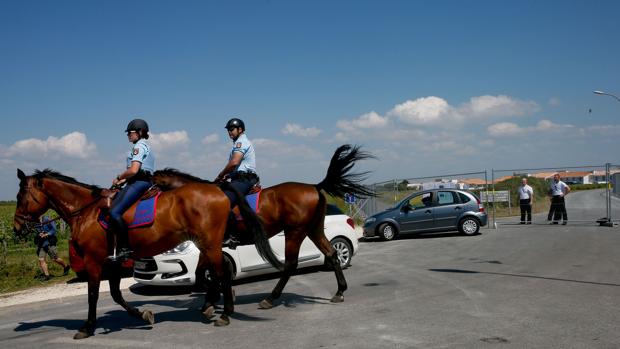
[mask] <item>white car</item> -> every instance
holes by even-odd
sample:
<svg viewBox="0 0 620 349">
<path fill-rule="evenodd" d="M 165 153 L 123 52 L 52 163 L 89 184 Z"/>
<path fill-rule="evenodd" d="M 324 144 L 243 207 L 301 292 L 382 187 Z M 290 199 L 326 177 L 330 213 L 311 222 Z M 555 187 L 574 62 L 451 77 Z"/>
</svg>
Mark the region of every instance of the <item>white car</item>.
<svg viewBox="0 0 620 349">
<path fill-rule="evenodd" d="M 141 284 L 160 286 L 191 285 L 195 284 L 195 274 L 200 252 L 193 242 L 187 241 L 182 243 L 173 249 L 153 257 L 136 260 L 134 264 L 134 279 Z M 325 235 L 337 252 L 340 265 L 344 269 L 351 265 L 352 257 L 358 252 L 358 237 L 354 229 L 354 221 L 335 206 L 328 205 L 325 220 Z M 277 272 L 275 268 L 261 258 L 253 244 L 244 246 L 239 246 L 235 249 L 223 248 L 225 261 L 232 265 L 234 279 L 238 279 Z M 324 265 L 324 256 L 307 237 L 301 245 L 299 256 L 298 268 L 320 265 Z M 284 233 L 282 232 L 269 239 L 273 252 L 284 262 Z"/>
</svg>

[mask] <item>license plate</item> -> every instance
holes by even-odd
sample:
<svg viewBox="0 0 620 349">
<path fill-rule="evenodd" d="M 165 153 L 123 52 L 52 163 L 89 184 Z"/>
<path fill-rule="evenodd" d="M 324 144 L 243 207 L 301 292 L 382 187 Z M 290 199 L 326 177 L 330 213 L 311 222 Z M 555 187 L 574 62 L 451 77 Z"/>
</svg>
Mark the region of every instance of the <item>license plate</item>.
<svg viewBox="0 0 620 349">
<path fill-rule="evenodd" d="M 135 269 L 146 269 L 147 263 L 143 261 L 135 261 L 134 266 Z"/>
</svg>

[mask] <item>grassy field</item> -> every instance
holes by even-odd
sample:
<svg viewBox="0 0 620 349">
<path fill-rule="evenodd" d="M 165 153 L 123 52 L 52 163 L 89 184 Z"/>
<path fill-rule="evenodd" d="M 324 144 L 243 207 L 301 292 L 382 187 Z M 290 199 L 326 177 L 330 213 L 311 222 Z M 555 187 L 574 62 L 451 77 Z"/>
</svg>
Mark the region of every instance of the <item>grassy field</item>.
<svg viewBox="0 0 620 349">
<path fill-rule="evenodd" d="M 13 218 L 15 210 L 15 203 L 2 203 L 0 206 L 0 294 L 56 283 L 65 282 L 75 276 L 71 273 L 66 276 L 62 276 L 62 268 L 52 261 L 47 258 L 50 274 L 54 277 L 48 281 L 40 281 L 39 278 L 42 274 L 38 264 L 38 258 L 36 255 L 36 247 L 33 241 L 34 235 L 29 235 L 26 241 L 20 241 L 15 238 L 13 231 Z M 68 264 L 68 230 L 58 231 L 58 255 Z"/>
</svg>

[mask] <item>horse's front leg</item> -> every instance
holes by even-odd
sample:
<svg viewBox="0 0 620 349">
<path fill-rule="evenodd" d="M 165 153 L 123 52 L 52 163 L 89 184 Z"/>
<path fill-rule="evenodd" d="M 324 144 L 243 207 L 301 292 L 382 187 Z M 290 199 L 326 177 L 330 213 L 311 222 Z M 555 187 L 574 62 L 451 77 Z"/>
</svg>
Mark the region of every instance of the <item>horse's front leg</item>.
<svg viewBox="0 0 620 349">
<path fill-rule="evenodd" d="M 89 272 L 88 289 L 88 305 L 89 305 L 87 321 L 85 323 L 78 331 L 74 336 L 74 339 L 81 339 L 89 337 L 94 334 L 96 323 L 96 309 L 98 300 L 100 283 L 100 272 L 95 275 L 91 275 Z"/>
<path fill-rule="evenodd" d="M 154 314 L 149 310 L 140 311 L 140 310 L 128 304 L 124 299 L 120 290 L 120 283 L 121 279 L 120 276 L 122 271 L 119 263 L 117 266 L 113 266 L 114 269 L 111 274 L 109 278 L 110 292 L 113 299 L 116 303 L 120 305 L 132 316 L 142 319 L 151 325 L 154 324 Z"/>
</svg>

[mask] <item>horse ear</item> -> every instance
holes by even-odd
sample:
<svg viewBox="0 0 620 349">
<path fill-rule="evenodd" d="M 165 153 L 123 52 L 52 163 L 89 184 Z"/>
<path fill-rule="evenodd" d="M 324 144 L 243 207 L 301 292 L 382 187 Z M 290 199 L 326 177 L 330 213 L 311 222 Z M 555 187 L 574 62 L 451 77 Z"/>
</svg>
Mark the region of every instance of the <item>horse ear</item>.
<svg viewBox="0 0 620 349">
<path fill-rule="evenodd" d="M 22 182 L 26 177 L 26 176 L 24 172 L 20 169 L 18 167 L 17 172 L 17 176 Z"/>
</svg>

